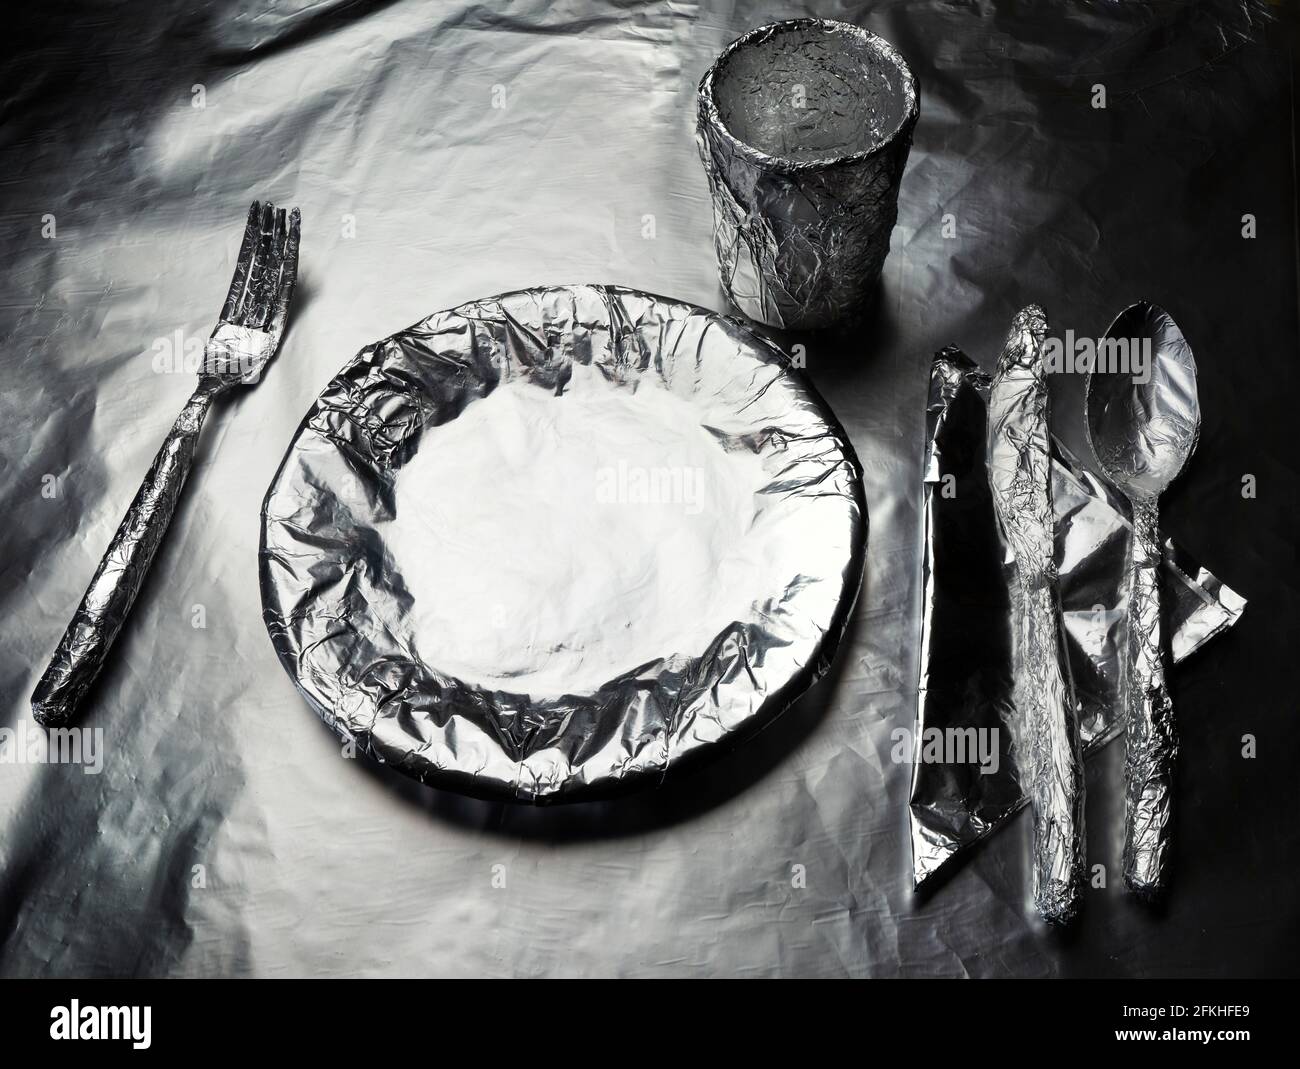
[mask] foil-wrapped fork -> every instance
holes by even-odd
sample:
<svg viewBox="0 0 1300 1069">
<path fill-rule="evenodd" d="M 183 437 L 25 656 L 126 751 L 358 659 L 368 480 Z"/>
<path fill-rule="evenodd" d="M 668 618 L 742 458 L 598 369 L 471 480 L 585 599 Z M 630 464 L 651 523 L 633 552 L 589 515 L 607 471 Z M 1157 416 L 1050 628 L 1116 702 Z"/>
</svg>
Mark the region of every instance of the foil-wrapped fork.
<svg viewBox="0 0 1300 1069">
<path fill-rule="evenodd" d="M 241 385 L 254 385 L 280 344 L 296 279 L 300 234 L 300 213 L 254 202 L 250 209 L 232 282 L 218 323 L 206 345 L 197 388 L 174 423 L 98 567 L 82 601 L 31 697 L 36 721 L 49 728 L 68 724 L 98 673 L 131 608 L 168 527 L 193 462 L 203 422 L 214 399 Z"/>
</svg>

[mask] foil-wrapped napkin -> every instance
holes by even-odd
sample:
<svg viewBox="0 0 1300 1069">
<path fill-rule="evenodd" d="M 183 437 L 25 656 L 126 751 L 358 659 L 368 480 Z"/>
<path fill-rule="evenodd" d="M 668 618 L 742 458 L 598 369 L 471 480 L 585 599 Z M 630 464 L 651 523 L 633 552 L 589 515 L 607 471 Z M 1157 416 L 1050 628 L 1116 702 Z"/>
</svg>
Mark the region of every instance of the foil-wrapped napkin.
<svg viewBox="0 0 1300 1069">
<path fill-rule="evenodd" d="M 989 834 L 1028 801 L 1031 768 L 1016 737 L 1023 732 L 1015 703 L 1014 603 L 1018 588 L 1015 570 L 1000 535 L 988 470 L 989 376 L 956 347 L 935 355 L 931 376 L 925 452 L 922 634 L 910 812 L 914 886 L 920 887 L 961 851 Z M 1061 443 L 1052 438 L 1049 471 L 1055 526 L 1055 562 L 1066 653 L 1073 686 L 1080 743 L 1085 758 L 1123 731 L 1122 671 L 1127 639 L 1127 563 L 1132 530 L 1119 492 L 1085 470 Z M 1238 620 L 1246 601 L 1165 539 L 1161 581 L 1173 663 L 1181 661 Z M 955 742 L 980 760 L 948 761 Z"/>
</svg>

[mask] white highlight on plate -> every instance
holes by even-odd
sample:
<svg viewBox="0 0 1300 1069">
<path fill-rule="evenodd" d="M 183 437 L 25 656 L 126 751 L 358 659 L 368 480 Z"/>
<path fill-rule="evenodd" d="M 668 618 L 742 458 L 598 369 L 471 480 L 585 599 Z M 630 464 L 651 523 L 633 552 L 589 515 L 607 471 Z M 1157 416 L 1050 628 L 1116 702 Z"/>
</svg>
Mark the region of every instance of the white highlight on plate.
<svg viewBox="0 0 1300 1069">
<path fill-rule="evenodd" d="M 698 656 L 731 621 L 747 619 L 772 570 L 759 517 L 768 476 L 759 457 L 749 451 L 727 451 L 700 423 L 700 409 L 646 374 L 634 389 L 610 384 L 598 368 L 578 364 L 562 396 L 520 380 L 503 385 L 443 426 L 425 428 L 416 452 L 397 473 L 397 515 L 384 533 L 391 563 L 412 596 L 413 607 L 404 627 L 422 661 L 467 683 L 544 697 L 588 693 L 622 673 L 667 655 Z M 493 550 L 511 544 L 508 556 Z"/>
</svg>

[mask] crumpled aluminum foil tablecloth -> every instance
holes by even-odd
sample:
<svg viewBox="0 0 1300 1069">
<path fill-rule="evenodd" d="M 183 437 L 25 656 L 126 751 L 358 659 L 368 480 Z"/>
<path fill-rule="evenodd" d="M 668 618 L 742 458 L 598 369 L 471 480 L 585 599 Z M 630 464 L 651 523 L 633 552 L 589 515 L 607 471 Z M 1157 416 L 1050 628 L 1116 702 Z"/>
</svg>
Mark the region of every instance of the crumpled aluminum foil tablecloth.
<svg viewBox="0 0 1300 1069">
<path fill-rule="evenodd" d="M 239 221 L 254 196 L 302 206 L 304 251 L 295 311 L 283 348 L 258 389 L 234 401 L 205 434 L 185 501 L 84 722 L 103 731 L 101 771 L 7 759 L 0 766 L 0 974 L 35 975 L 1049 975 L 1267 973 L 1293 969 L 1300 836 L 1291 799 L 1296 744 L 1294 427 L 1296 248 L 1285 60 L 1265 38 L 1246 44 L 1240 5 L 853 3 L 520 2 L 502 5 L 161 0 L 100 13 L 58 0 L 9 13 L 13 58 L 4 68 L 0 306 L 5 369 L 1 406 L 0 728 L 30 726 L 27 696 L 192 380 L 177 364 L 210 330 L 232 268 Z M 720 309 L 708 194 L 693 138 L 695 84 L 722 47 L 751 26 L 803 13 L 859 22 L 896 44 L 915 69 L 923 99 L 875 319 L 854 336 L 780 335 L 844 424 L 862 461 L 872 530 L 864 588 L 833 671 L 770 729 L 700 774 L 628 799 L 543 810 L 464 799 L 343 755 L 281 670 L 260 619 L 257 566 L 260 503 L 294 430 L 316 396 L 354 352 L 440 308 L 528 285 L 600 278 Z M 1172 311 L 1196 352 L 1205 421 L 1196 459 L 1161 503 L 1164 531 L 1252 603 L 1240 623 L 1180 667 L 1173 681 L 1182 728 L 1174 891 L 1162 914 L 1133 908 L 1118 885 L 1119 746 L 1088 764 L 1089 888 L 1072 938 L 1052 939 L 1026 909 L 1028 821 L 1019 817 L 922 892 L 913 893 L 907 816 L 911 767 L 891 760 L 891 730 L 913 722 L 920 594 L 920 493 L 930 353 L 956 343 L 990 369 L 1013 312 L 1038 299 L 1059 327 L 1099 334 L 1118 304 L 1143 295 Z M 1061 375 L 1053 413 L 1083 411 L 1077 376 Z M 1085 456 L 1080 426 L 1065 443 Z"/>
</svg>

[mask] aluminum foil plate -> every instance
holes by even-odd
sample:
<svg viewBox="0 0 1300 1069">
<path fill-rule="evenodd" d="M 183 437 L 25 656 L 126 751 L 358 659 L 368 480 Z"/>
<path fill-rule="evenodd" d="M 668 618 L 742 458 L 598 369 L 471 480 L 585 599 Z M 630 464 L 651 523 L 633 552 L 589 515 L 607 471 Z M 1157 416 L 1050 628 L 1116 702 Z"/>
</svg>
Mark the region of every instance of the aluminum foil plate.
<svg viewBox="0 0 1300 1069">
<path fill-rule="evenodd" d="M 299 429 L 264 501 L 260 576 L 266 624 L 284 667 L 321 717 L 357 748 L 423 782 L 473 795 L 532 802 L 569 801 L 654 784 L 690 759 L 757 728 L 781 711 L 829 667 L 860 586 L 868 522 L 859 463 L 838 421 L 782 353 L 739 322 L 690 305 L 619 287 L 575 286 L 525 290 L 462 305 L 366 348 L 327 386 Z"/>
</svg>

